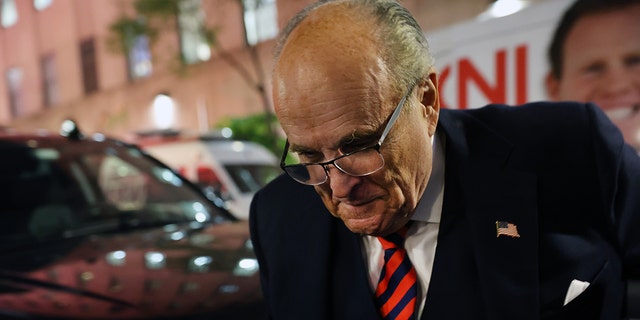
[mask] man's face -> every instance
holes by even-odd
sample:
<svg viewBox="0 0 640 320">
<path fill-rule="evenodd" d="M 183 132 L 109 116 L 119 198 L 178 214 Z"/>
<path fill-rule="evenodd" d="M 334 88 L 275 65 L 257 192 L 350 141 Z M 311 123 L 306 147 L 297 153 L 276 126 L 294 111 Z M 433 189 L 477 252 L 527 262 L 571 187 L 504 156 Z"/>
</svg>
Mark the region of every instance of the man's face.
<svg viewBox="0 0 640 320">
<path fill-rule="evenodd" d="M 392 78 L 378 53 L 366 27 L 353 25 L 350 18 L 340 10 L 329 14 L 332 18 L 317 20 L 310 15 L 291 35 L 274 72 L 274 101 L 276 113 L 291 145 L 290 150 L 299 156 L 301 162 L 323 162 L 359 148 L 376 143 L 390 115 L 405 93 L 392 89 Z M 315 187 L 325 205 L 333 215 L 343 220 L 346 226 L 353 232 L 374 235 L 384 235 L 396 230 L 406 223 L 425 187 L 431 170 L 431 147 L 429 139 L 438 117 L 419 102 L 425 85 L 413 89 L 407 99 L 405 108 L 380 149 L 385 161 L 384 168 L 370 175 L 361 177 L 350 176 L 329 165 L 328 181 Z"/>
<path fill-rule="evenodd" d="M 550 98 L 554 100 L 571 100 L 593 102 L 599 105 L 622 130 L 628 142 L 640 150 L 640 78 L 640 4 L 630 8 L 586 16 L 578 20 L 568 35 L 563 48 L 563 66 L 561 79 L 547 78 L 547 90 Z"/>
</svg>

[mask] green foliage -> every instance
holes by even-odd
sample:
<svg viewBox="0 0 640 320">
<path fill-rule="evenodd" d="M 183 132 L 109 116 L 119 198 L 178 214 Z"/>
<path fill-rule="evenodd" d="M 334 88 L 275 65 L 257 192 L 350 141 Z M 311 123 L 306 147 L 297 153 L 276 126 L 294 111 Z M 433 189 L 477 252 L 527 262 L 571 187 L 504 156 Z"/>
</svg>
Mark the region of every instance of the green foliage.
<svg viewBox="0 0 640 320">
<path fill-rule="evenodd" d="M 166 20 L 175 17 L 177 10 L 177 0 L 137 0 L 133 3 L 136 10 L 135 18 L 130 17 L 124 14 L 109 26 L 109 34 L 107 38 L 107 46 L 113 52 L 127 55 L 131 49 L 137 37 L 142 36 L 146 36 L 149 40 L 150 44 L 153 45 L 162 26 L 166 24 Z"/>
<path fill-rule="evenodd" d="M 148 16 L 159 16 L 164 18 L 168 18 L 175 17 L 178 12 L 178 4 L 179 0 L 137 0 L 134 2 L 134 6 L 137 12 L 143 15 Z"/>
<path fill-rule="evenodd" d="M 128 17 L 124 10 L 122 16 L 110 26 L 110 33 L 107 39 L 107 45 L 117 53 L 128 55 L 137 37 L 145 34 L 149 39 L 150 48 L 154 46 L 157 36 L 164 30 L 171 28 L 176 32 L 178 16 L 181 10 L 189 10 L 194 8 L 189 8 L 193 3 L 185 2 L 181 4 L 181 0 L 134 0 L 135 18 Z M 235 138 L 257 142 L 263 145 L 276 154 L 280 154 L 285 142 L 284 138 L 279 138 L 276 133 L 279 126 L 275 117 L 271 112 L 258 114 L 242 118 L 231 118 L 223 120 L 216 128 L 229 127 L 233 132 Z M 251 72 L 230 53 L 225 50 L 220 44 L 217 37 L 220 27 L 210 27 L 202 26 L 202 37 L 213 47 L 217 48 L 220 57 L 230 63 L 233 68 L 237 70 L 247 83 L 261 95 L 265 110 L 269 110 L 268 98 L 264 90 L 263 72 L 255 48 L 250 48 L 252 59 L 252 64 L 258 77 L 254 79 Z M 189 66 L 182 55 L 178 52 L 178 57 L 171 62 L 169 69 L 182 76 L 187 75 Z M 260 6 L 263 0 L 254 0 L 256 6 Z M 243 1 L 235 0 L 241 5 L 245 5 Z"/>
<path fill-rule="evenodd" d="M 127 55 L 131 48 L 135 39 L 141 35 L 145 35 L 149 38 L 150 46 L 153 46 L 157 37 L 163 30 L 172 29 L 176 32 L 176 20 L 180 11 L 179 5 L 181 0 L 135 0 L 133 3 L 136 13 L 134 19 L 124 14 L 120 18 L 110 25 L 110 33 L 107 39 L 107 46 L 114 52 Z M 203 32 L 206 39 L 211 45 L 215 45 L 217 29 L 212 29 L 204 28 Z M 173 68 L 177 73 L 181 74 L 185 72 L 187 65 L 180 53 L 178 53 L 178 59 L 179 63 Z"/>
<path fill-rule="evenodd" d="M 227 118 L 220 121 L 215 127 L 219 129 L 227 127 L 232 130 L 234 139 L 245 140 L 252 141 L 261 144 L 271 151 L 276 155 L 280 155 L 285 143 L 285 139 L 277 136 L 273 132 L 275 127 L 279 126 L 277 119 L 273 114 L 260 113 L 244 117 L 234 118 Z"/>
<path fill-rule="evenodd" d="M 156 38 L 157 32 L 156 28 L 151 28 L 146 24 L 144 19 L 140 18 L 134 19 L 122 16 L 110 26 L 110 34 L 107 40 L 107 47 L 114 52 L 121 53 L 126 53 L 130 51 L 136 38 L 143 35 L 147 36 L 152 43 Z"/>
<path fill-rule="evenodd" d="M 212 28 L 206 28 L 203 30 L 204 36 L 209 45 L 213 46 L 217 46 L 218 45 L 217 40 L 218 42 L 217 34 L 219 33 L 220 29 L 219 27 L 216 27 Z"/>
</svg>

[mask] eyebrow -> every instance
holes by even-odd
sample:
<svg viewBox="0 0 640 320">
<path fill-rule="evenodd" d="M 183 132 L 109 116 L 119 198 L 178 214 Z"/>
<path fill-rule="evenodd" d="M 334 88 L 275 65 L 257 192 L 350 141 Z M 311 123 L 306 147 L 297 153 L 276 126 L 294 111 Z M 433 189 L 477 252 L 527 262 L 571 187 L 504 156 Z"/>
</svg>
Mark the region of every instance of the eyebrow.
<svg viewBox="0 0 640 320">
<path fill-rule="evenodd" d="M 376 141 L 381 133 L 382 128 L 376 128 L 376 130 L 367 130 L 355 131 L 350 134 L 343 137 L 335 144 L 332 148 L 337 150 L 345 146 L 348 146 L 355 143 L 368 142 L 372 142 Z M 313 148 L 295 144 L 290 143 L 289 148 L 291 152 L 298 153 L 308 153 L 319 152 L 319 150 Z"/>
<path fill-rule="evenodd" d="M 376 140 L 380 134 L 381 128 L 377 128 L 374 130 L 354 131 L 352 134 L 341 139 L 338 144 L 339 147 L 346 146 L 351 144 L 364 142 L 370 141 L 372 142 Z"/>
<path fill-rule="evenodd" d="M 297 153 L 308 152 L 316 152 L 316 150 L 307 147 L 294 144 L 293 145 L 290 141 L 289 146 L 289 148 L 291 152 Z"/>
</svg>

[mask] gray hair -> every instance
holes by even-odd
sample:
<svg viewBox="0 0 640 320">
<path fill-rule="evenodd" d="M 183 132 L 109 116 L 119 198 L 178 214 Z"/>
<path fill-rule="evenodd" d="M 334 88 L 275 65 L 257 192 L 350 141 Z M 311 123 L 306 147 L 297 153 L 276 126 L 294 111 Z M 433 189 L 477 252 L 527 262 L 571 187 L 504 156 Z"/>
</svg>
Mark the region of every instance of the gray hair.
<svg viewBox="0 0 640 320">
<path fill-rule="evenodd" d="M 422 30 L 414 18 L 407 9 L 403 7 L 395 0 L 321 0 L 308 6 L 291 19 L 282 31 L 274 49 L 274 58 L 277 63 L 284 46 L 290 34 L 309 14 L 325 4 L 339 2 L 344 3 L 352 10 L 371 17 L 379 28 L 375 32 L 381 46 L 382 58 L 386 63 L 391 73 L 396 79 L 397 90 L 404 90 L 411 85 L 421 81 L 430 72 L 434 65 L 434 59 L 430 52 L 427 41 Z"/>
</svg>

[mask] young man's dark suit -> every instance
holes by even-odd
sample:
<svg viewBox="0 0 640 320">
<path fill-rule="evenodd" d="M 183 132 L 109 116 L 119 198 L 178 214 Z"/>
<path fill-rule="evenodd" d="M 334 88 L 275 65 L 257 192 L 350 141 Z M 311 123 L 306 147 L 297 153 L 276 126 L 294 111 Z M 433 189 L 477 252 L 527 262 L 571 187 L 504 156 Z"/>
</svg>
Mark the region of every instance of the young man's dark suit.
<svg viewBox="0 0 640 320">
<path fill-rule="evenodd" d="M 493 106 L 467 111 L 441 110 L 438 132 L 444 138 L 445 158 L 445 195 L 434 266 L 422 319 L 519 319 L 618 319 L 625 308 L 627 280 L 640 278 L 640 159 L 630 147 L 624 145 L 620 133 L 595 106 L 569 103 L 542 104 L 515 107 Z M 312 187 L 301 185 L 282 175 L 257 194 L 252 204 L 250 219 L 253 244 L 260 263 L 263 286 L 270 314 L 275 319 L 378 319 L 358 236 L 350 232 L 341 221 L 331 216 Z M 589 287 L 574 300 L 562 306 L 572 279 L 590 282 Z M 496 235 L 496 220 L 516 224 L 520 238 Z"/>
</svg>

